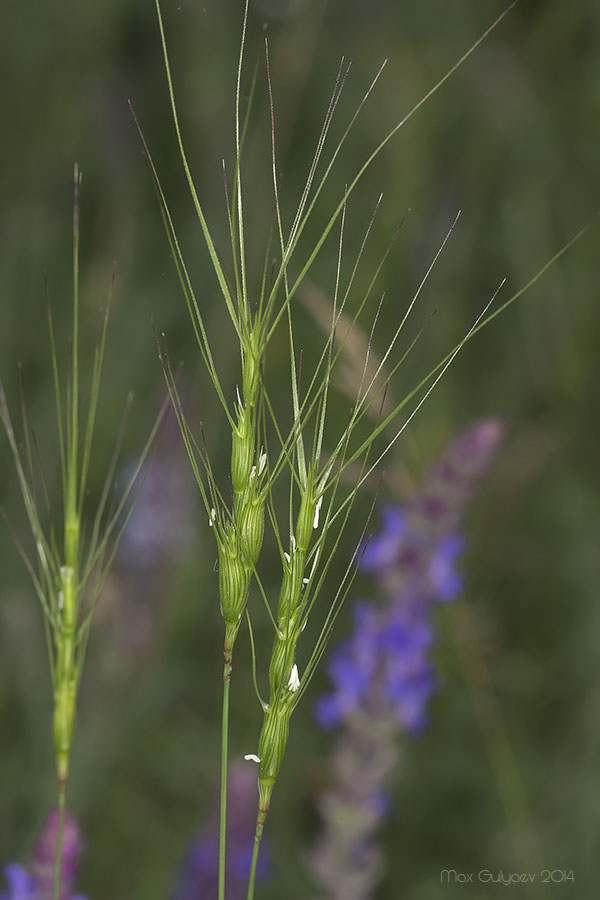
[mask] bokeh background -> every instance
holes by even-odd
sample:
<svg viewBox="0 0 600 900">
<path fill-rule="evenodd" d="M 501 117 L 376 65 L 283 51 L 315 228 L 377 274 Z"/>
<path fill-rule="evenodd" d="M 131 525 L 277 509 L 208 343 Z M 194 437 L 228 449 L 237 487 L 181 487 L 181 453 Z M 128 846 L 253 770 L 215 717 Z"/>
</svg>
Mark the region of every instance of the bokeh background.
<svg viewBox="0 0 600 900">
<path fill-rule="evenodd" d="M 443 685 L 428 733 L 407 745 L 395 781 L 392 812 L 381 835 L 389 863 L 378 898 L 461 898 L 470 887 L 440 885 L 440 869 L 523 871 L 523 841 L 532 848 L 528 869 L 573 869 L 575 884 L 550 885 L 544 896 L 597 897 L 600 820 L 599 546 L 598 441 L 599 398 L 598 229 L 596 225 L 529 293 L 466 348 L 408 429 L 387 466 L 384 497 L 402 499 L 455 431 L 493 413 L 508 424 L 502 452 L 468 522 L 467 596 L 439 622 Z M 189 414 L 203 426 L 221 478 L 226 478 L 227 434 L 197 352 L 127 100 L 131 98 L 145 131 L 176 220 L 227 389 L 233 394 L 238 369 L 231 334 L 177 157 L 152 0 L 7 1 L 0 39 L 2 141 L 0 151 L 0 369 L 11 407 L 18 412 L 17 363 L 22 361 L 28 405 L 52 492 L 58 485 L 42 272 L 47 271 L 59 342 L 66 358 L 71 294 L 71 179 L 75 159 L 82 169 L 82 348 L 90 347 L 116 259 L 116 285 L 91 489 L 100 490 L 126 393 L 136 394 L 124 451 L 124 468 L 142 445 L 163 390 L 150 320 L 166 333 L 172 358 L 181 361 Z M 353 196 L 347 216 L 347 260 L 356 251 L 378 194 L 385 193 L 363 264 L 366 279 L 408 207 L 412 211 L 378 283 L 386 295 L 380 337 L 396 324 L 458 209 L 462 217 L 419 302 L 411 331 L 440 308 L 417 351 L 392 382 L 399 396 L 464 334 L 504 276 L 516 290 L 589 219 L 600 205 L 600 7 L 595 0 L 522 0 L 472 58 L 386 147 Z M 80 886 L 94 900 L 170 898 L 176 869 L 192 837 L 213 814 L 217 761 L 221 659 L 213 545 L 174 428 L 168 425 L 158 451 L 152 486 L 98 608 L 83 679 L 70 791 L 70 806 L 80 820 L 86 843 Z M 371 0 L 252 0 L 246 77 L 259 58 L 257 97 L 246 154 L 246 206 L 255 284 L 272 211 L 262 29 L 268 22 L 284 208 L 289 213 L 301 189 L 342 54 L 353 64 L 332 132 L 339 137 L 384 57 L 388 66 L 343 151 L 315 227 L 372 148 L 502 10 L 497 0 Z M 0 861 L 27 859 L 55 792 L 50 726 L 51 695 L 40 609 L 6 528 L 0 536 Z M 233 101 L 242 7 L 238 0 L 163 0 L 187 153 L 218 244 L 226 245 L 221 159 L 232 169 Z M 323 672 L 297 714 L 270 821 L 274 867 L 259 896 L 302 900 L 315 894 L 303 862 L 319 828 L 314 798 L 323 785 L 331 739 L 314 722 L 311 704 L 328 683 Z M 233 691 L 231 749 L 236 757 L 255 749 L 260 717 L 248 677 L 239 677 Z M 0 442 L 0 499 L 18 533 L 27 532 L 6 440 Z M 335 241 L 328 241 L 311 275 L 305 295 L 328 296 L 335 279 Z M 286 343 L 276 339 L 269 359 L 276 399 L 287 403 Z M 319 328 L 299 301 L 298 344 L 313 342 Z M 276 558 L 272 548 L 265 555 L 265 582 L 277 591 Z M 264 669 L 269 627 L 256 615 Z M 239 673 L 250 664 L 246 638 L 236 661 Z M 367 596 L 372 587 L 359 577 L 352 596 Z M 507 888 L 489 886 L 477 896 L 504 897 Z M 511 887 L 511 896 L 535 896 L 524 887 Z M 338 634 L 350 628 L 343 614 Z"/>
</svg>

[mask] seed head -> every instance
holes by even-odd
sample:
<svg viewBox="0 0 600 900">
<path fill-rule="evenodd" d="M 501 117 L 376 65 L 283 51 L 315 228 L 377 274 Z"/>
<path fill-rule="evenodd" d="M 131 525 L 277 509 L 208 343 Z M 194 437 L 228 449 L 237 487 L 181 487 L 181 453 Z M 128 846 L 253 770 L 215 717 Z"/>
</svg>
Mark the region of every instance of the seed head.
<svg viewBox="0 0 600 900">
<path fill-rule="evenodd" d="M 242 556 L 234 531 L 230 528 L 224 538 L 219 540 L 219 584 L 222 615 L 226 623 L 233 624 L 238 623 L 243 613 L 247 598 L 249 586 L 249 573 Z"/>
<path fill-rule="evenodd" d="M 300 507 L 297 520 L 296 537 L 298 546 L 303 550 L 307 550 L 311 540 L 315 518 L 318 523 L 318 512 L 316 512 L 317 503 L 313 495 L 313 490 L 310 478 L 307 487 L 303 490 Z"/>
<path fill-rule="evenodd" d="M 259 780 L 266 779 L 273 781 L 278 775 L 283 759 L 289 735 L 289 724 L 291 716 L 291 707 L 279 703 L 265 711 L 263 726 L 259 741 L 258 755 L 261 761 L 258 766 Z"/>
<path fill-rule="evenodd" d="M 238 524 L 240 549 L 244 555 L 246 561 L 251 567 L 255 566 L 258 560 L 264 537 L 264 500 L 257 489 L 255 480 L 253 478 L 251 484 L 246 491 L 240 508 Z"/>
<path fill-rule="evenodd" d="M 247 405 L 253 408 L 255 405 L 258 392 L 260 367 L 261 350 L 259 343 L 258 329 L 256 329 L 245 342 L 243 382 L 243 387 L 244 399 Z"/>
<path fill-rule="evenodd" d="M 278 608 L 278 618 L 284 622 L 288 622 L 293 613 L 297 610 L 301 602 L 303 581 L 305 572 L 305 562 L 306 554 L 297 548 L 291 555 L 284 551 L 284 555 L 287 564 L 284 568 L 283 576 Z"/>
</svg>

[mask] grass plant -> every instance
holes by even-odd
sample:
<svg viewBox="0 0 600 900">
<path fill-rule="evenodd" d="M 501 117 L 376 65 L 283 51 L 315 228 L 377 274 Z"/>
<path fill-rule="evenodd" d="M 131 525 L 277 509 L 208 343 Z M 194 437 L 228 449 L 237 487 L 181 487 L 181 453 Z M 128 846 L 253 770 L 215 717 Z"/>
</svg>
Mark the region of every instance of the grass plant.
<svg viewBox="0 0 600 900">
<path fill-rule="evenodd" d="M 355 277 L 381 200 L 380 196 L 347 280 L 344 284 L 344 236 L 350 195 L 386 145 L 468 58 L 516 4 L 512 3 L 388 133 L 347 182 L 324 227 L 317 229 L 306 252 L 301 238 L 308 233 L 324 191 L 355 122 L 373 92 L 386 63 L 381 66 L 334 148 L 328 151 L 331 128 L 349 70 L 342 60 L 303 188 L 290 224 L 283 221 L 276 151 L 275 107 L 268 44 L 265 38 L 265 68 L 270 117 L 273 223 L 258 284 L 249 284 L 246 239 L 249 217 L 243 194 L 243 146 L 257 81 L 256 69 L 250 85 L 246 110 L 242 108 L 248 0 L 245 4 L 235 90 L 235 166 L 231 187 L 224 173 L 230 244 L 230 259 L 225 263 L 212 236 L 187 158 L 178 115 L 172 72 L 160 2 L 155 1 L 172 113 L 181 160 L 208 252 L 239 348 L 240 382 L 233 402 L 225 396 L 203 318 L 160 179 L 139 125 L 171 250 L 202 358 L 232 432 L 230 500 L 216 482 L 204 441 L 198 441 L 182 407 L 164 339 L 156 337 L 164 375 L 218 551 L 220 606 L 225 628 L 223 687 L 219 900 L 225 897 L 225 842 L 229 701 L 234 646 L 243 617 L 247 618 L 252 649 L 254 682 L 263 718 L 256 754 L 247 755 L 258 762 L 259 797 L 255 840 L 247 897 L 252 900 L 261 836 L 288 741 L 291 716 L 304 695 L 327 646 L 332 627 L 352 583 L 364 543 L 366 525 L 357 540 L 341 580 L 332 587 L 328 577 L 359 489 L 370 477 L 462 349 L 477 332 L 521 296 L 587 229 L 582 229 L 519 290 L 490 312 L 503 281 L 463 339 L 390 410 L 382 413 L 388 383 L 416 345 L 429 319 L 400 352 L 399 345 L 403 330 L 428 279 L 458 220 L 456 215 L 375 367 L 370 366 L 370 352 L 379 313 L 368 325 L 370 335 L 359 386 L 344 428 L 333 436 L 328 423 L 331 377 L 349 336 L 363 314 L 398 232 L 385 252 L 364 294 L 348 314 L 347 303 L 356 290 Z M 337 226 L 339 232 L 330 329 L 310 377 L 303 373 L 303 356 L 296 346 L 293 299 L 329 236 Z M 271 402 L 266 375 L 266 357 L 270 342 L 278 328 L 286 328 L 290 363 L 290 424 L 284 427 Z M 248 606 L 249 591 L 254 580 L 273 628 L 273 644 L 268 665 L 268 700 L 262 697 L 252 625 L 253 608 Z M 283 568 L 277 607 L 272 607 L 257 570 L 267 515 Z M 300 673 L 296 656 L 302 634 L 323 593 L 326 597 L 321 629 Z M 274 484 L 284 476 L 288 478 L 285 516 L 279 508 Z M 350 323 L 344 341 L 336 343 L 336 332 L 342 318 Z M 374 450 L 375 441 L 391 428 L 393 434 Z M 365 431 L 366 417 L 375 414 L 376 424 Z"/>
<path fill-rule="evenodd" d="M 54 697 L 53 738 L 57 772 L 59 821 L 57 830 L 54 887 L 54 900 L 59 900 L 61 893 L 62 849 L 68 780 L 76 717 L 77 700 L 93 613 L 117 549 L 119 538 L 126 524 L 149 462 L 149 455 L 165 410 L 164 406 L 156 421 L 131 477 L 120 496 L 114 497 L 112 490 L 132 394 L 128 399 L 101 495 L 94 512 L 87 507 L 88 482 L 112 292 L 112 280 L 106 308 L 99 313 L 98 334 L 92 365 L 88 412 L 83 422 L 81 414 L 79 343 L 79 308 L 80 174 L 77 164 L 74 170 L 73 284 L 72 333 L 65 385 L 61 381 L 50 302 L 47 306 L 52 378 L 55 395 L 62 491 L 62 509 L 53 510 L 35 432 L 31 429 L 21 381 L 22 447 L 16 436 L 4 391 L 0 382 L 0 418 L 9 442 L 35 550 L 32 558 L 15 534 L 15 542 L 29 573 L 42 608 Z"/>
</svg>

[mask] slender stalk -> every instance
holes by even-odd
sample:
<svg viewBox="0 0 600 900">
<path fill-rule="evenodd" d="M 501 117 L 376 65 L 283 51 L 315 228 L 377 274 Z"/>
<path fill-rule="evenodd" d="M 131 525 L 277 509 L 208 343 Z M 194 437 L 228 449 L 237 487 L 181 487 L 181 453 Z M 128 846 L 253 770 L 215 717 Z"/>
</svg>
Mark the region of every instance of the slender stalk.
<svg viewBox="0 0 600 900">
<path fill-rule="evenodd" d="M 260 847 L 263 831 L 268 809 L 259 808 L 256 824 L 256 830 L 255 834 L 249 879 L 247 896 L 247 900 L 254 900 L 256 874 Z"/>
<path fill-rule="evenodd" d="M 66 782 L 60 784 L 58 798 L 59 818 L 56 843 L 55 870 L 54 871 L 54 887 L 53 900 L 60 900 L 60 893 L 62 869 L 62 850 L 66 802 Z"/>
<path fill-rule="evenodd" d="M 223 676 L 222 732 L 221 749 L 221 777 L 220 800 L 220 825 L 219 848 L 219 869 L 218 900 L 225 900 L 225 878 L 226 844 L 227 791 L 228 757 L 229 704 L 230 683 L 232 670 L 231 655 L 226 655 Z"/>
<path fill-rule="evenodd" d="M 72 488 L 71 495 L 72 502 L 76 502 L 76 483 L 78 452 L 79 406 L 78 351 L 79 329 L 79 262 L 80 218 L 79 193 L 81 178 L 78 165 L 74 166 L 74 203 L 73 226 L 73 324 L 72 347 L 72 374 L 71 397 L 72 402 L 71 415 L 71 453 L 68 465 L 68 471 L 73 482 L 70 486 Z"/>
<path fill-rule="evenodd" d="M 253 900 L 255 884 L 258 855 L 260 845 L 260 841 L 255 837 L 252 856 L 247 897 L 247 900 Z"/>
<path fill-rule="evenodd" d="M 64 564 L 60 569 L 60 586 L 57 599 L 58 615 L 55 704 L 53 725 L 59 789 L 59 821 L 56 846 L 54 890 L 54 900 L 59 900 L 62 869 L 62 852 L 66 799 L 66 790 L 74 727 L 78 676 L 78 667 L 76 655 L 77 623 L 79 600 L 79 569 L 81 526 L 80 510 L 78 502 L 78 446 L 79 412 L 78 352 L 79 308 L 79 190 L 81 178 L 77 163 L 74 169 L 73 269 L 73 327 L 70 394 L 71 410 L 67 410 L 67 416 L 71 416 L 70 426 L 67 430 L 67 441 L 64 525 Z"/>
</svg>

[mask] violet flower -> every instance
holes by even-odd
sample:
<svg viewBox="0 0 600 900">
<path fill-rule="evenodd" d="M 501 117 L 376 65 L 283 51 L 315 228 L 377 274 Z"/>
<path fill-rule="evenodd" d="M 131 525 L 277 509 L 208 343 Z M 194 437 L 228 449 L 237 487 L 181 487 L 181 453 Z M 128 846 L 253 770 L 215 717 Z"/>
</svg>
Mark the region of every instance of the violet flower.
<svg viewBox="0 0 600 900">
<path fill-rule="evenodd" d="M 36 844 L 29 872 L 21 865 L 14 863 L 8 864 L 3 871 L 4 877 L 9 891 L 0 894 L 0 900 L 52 900 L 54 889 L 54 876 L 56 845 L 58 831 L 59 813 L 55 811 L 49 815 L 43 830 Z M 73 818 L 66 813 L 64 825 L 62 852 L 61 887 L 60 900 L 87 900 L 81 895 L 77 895 L 73 893 L 78 872 L 80 855 L 83 847 L 78 826 Z"/>
<path fill-rule="evenodd" d="M 399 757 L 399 734 L 420 734 L 428 725 L 429 702 L 439 687 L 431 654 L 436 635 L 435 606 L 457 600 L 464 588 L 464 579 L 457 567 L 466 545 L 460 530 L 466 510 L 495 455 L 504 428 L 497 420 L 489 419 L 464 432 L 448 446 L 439 461 L 427 472 L 422 489 L 402 508 L 393 505 L 382 510 L 383 529 L 365 548 L 360 568 L 374 577 L 382 595 L 383 603 L 363 601 L 353 608 L 354 631 L 334 652 L 328 668 L 334 691 L 317 701 L 316 716 L 323 727 L 340 729 L 331 760 L 332 783 L 318 804 L 324 823 L 321 839 L 311 855 L 310 867 L 330 900 L 367 900 L 381 876 L 382 858 L 374 836 L 389 808 L 387 784 Z"/>
<path fill-rule="evenodd" d="M 10 863 L 5 866 L 3 870 L 4 879 L 8 887 L 8 892 L 3 892 L 0 896 L 0 900 L 37 900 L 38 896 L 37 888 L 34 881 L 27 871 L 21 865 L 14 863 Z"/>
</svg>

